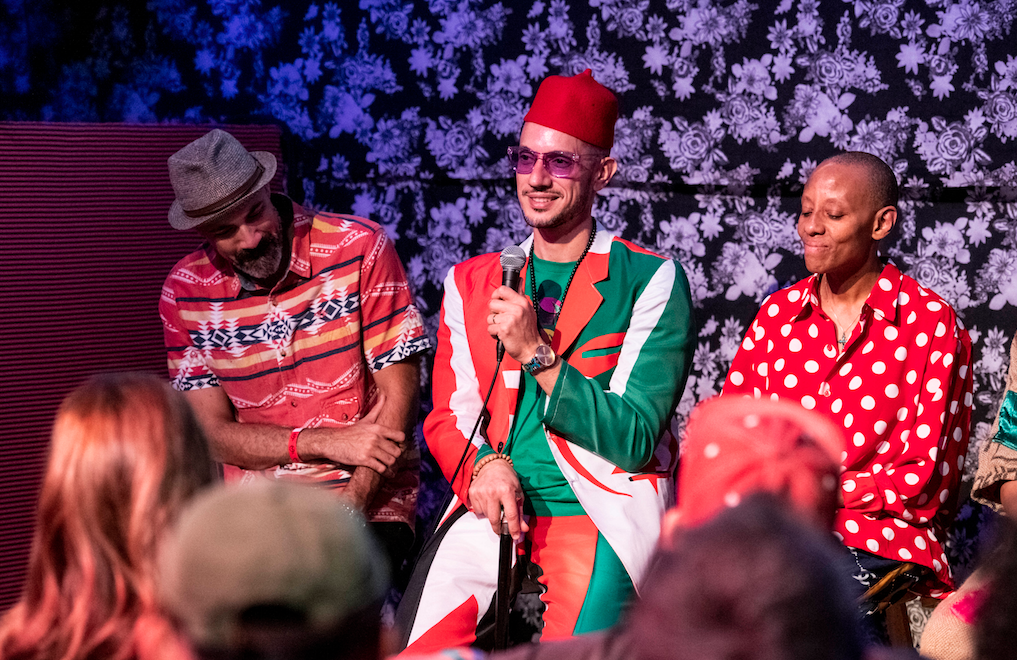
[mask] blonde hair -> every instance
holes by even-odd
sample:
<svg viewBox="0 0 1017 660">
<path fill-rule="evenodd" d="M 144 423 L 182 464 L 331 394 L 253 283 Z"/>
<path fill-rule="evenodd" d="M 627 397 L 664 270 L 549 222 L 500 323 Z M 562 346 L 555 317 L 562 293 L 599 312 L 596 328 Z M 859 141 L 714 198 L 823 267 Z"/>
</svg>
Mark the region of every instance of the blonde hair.
<svg viewBox="0 0 1017 660">
<path fill-rule="evenodd" d="M 94 377 L 70 394 L 60 406 L 54 424 L 48 463 L 41 492 L 26 584 L 21 600 L 9 611 L 0 625 L 0 657 L 75 660 L 90 658 L 154 658 L 180 654 L 168 625 L 158 612 L 154 585 L 156 548 L 164 529 L 192 494 L 215 479 L 216 468 L 197 421 L 181 395 L 154 376 L 143 374 L 109 374 Z"/>
</svg>

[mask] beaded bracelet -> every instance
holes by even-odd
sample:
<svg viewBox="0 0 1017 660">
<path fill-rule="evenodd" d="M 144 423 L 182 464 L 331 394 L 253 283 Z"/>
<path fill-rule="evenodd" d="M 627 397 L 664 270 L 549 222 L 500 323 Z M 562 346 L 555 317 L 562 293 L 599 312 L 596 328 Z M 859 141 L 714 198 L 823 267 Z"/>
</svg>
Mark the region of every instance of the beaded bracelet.
<svg viewBox="0 0 1017 660">
<path fill-rule="evenodd" d="M 482 468 L 492 461 L 499 459 L 506 461 L 510 467 L 514 467 L 511 457 L 506 454 L 498 453 L 493 453 L 482 458 L 476 462 L 472 474 L 472 478 L 476 479 Z"/>
<path fill-rule="evenodd" d="M 302 462 L 297 453 L 297 440 L 299 435 L 304 429 L 301 427 L 292 430 L 290 436 L 289 435 L 288 448 L 289 456 L 292 463 L 300 463 Z"/>
</svg>

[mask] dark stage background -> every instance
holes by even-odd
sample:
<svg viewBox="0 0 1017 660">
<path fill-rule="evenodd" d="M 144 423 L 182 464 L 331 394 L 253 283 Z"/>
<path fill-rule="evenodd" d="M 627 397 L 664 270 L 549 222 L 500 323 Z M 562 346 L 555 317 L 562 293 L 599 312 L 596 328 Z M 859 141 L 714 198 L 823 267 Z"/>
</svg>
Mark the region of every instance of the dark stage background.
<svg viewBox="0 0 1017 660">
<path fill-rule="evenodd" d="M 1017 327 L 1017 4 L 1012 0 L 737 1 L 617 0 L 509 2 L 466 0 L 325 2 L 236 0 L 127 2 L 3 0 L 0 12 L 0 121 L 274 124 L 281 128 L 288 191 L 296 200 L 319 208 L 360 214 L 382 223 L 394 240 L 433 335 L 448 266 L 480 252 L 498 250 L 526 234 L 504 158 L 539 81 L 548 74 L 575 74 L 586 68 L 620 95 L 621 113 L 614 152 L 622 171 L 599 201 L 594 217 L 623 236 L 681 261 L 692 283 L 699 329 L 694 368 L 679 412 L 717 392 L 740 340 L 764 295 L 805 275 L 794 227 L 802 183 L 818 161 L 843 149 L 867 150 L 891 162 L 902 184 L 900 230 L 886 252 L 902 269 L 946 298 L 959 312 L 974 339 L 976 411 L 966 478 L 1000 399 L 1009 341 Z M 966 574 L 989 518 L 982 508 L 965 501 L 948 547 L 960 574 Z M 6 410 L 2 442 L 8 448 L 18 445 L 18 410 Z M 0 608 L 10 605 L 18 578 L 5 563 Z M 436 476 L 428 472 L 423 510 L 433 506 Z M 88 315 L 67 322 L 67 343 Z M 5 362 L 20 346 L 4 340 Z M 4 226 L 27 220 L 5 213 Z M 18 501 L 35 497 L 27 483 Z M 4 229 L 4 261 L 12 248 Z M 85 274 L 73 286 L 88 287 Z"/>
</svg>

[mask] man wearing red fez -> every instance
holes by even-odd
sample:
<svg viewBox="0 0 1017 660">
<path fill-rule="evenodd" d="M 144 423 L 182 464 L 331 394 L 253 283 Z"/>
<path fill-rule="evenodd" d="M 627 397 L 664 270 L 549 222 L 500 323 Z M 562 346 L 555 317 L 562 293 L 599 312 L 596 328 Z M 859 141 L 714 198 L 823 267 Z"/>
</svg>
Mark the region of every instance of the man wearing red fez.
<svg viewBox="0 0 1017 660">
<path fill-rule="evenodd" d="M 616 97 L 587 71 L 573 77 L 551 76 L 543 81 L 524 120 L 518 145 L 507 149 L 523 214 L 534 232 L 517 247 L 471 259 L 452 268 L 446 279 L 433 377 L 434 408 L 424 423 L 425 439 L 455 494 L 440 527 L 423 554 L 397 616 L 409 654 L 462 645 L 486 646 L 488 639 L 478 633 L 496 590 L 502 515 L 519 557 L 515 569 L 537 577 L 544 605 L 542 640 L 558 638 L 611 627 L 639 584 L 659 534 L 661 515 L 674 502 L 677 444 L 669 423 L 685 384 L 695 338 L 688 282 L 681 265 L 623 240 L 597 224 L 592 216 L 595 195 L 610 182 L 619 165 L 610 155 L 618 113 Z M 514 249 L 521 269 L 518 289 L 502 284 L 503 263 L 511 265 Z"/>
</svg>

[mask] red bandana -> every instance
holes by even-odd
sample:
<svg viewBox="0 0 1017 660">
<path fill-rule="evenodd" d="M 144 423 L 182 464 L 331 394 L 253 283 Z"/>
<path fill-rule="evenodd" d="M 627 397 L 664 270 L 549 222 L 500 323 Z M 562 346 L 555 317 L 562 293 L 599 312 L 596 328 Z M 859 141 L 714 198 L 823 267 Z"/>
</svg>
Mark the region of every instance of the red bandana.
<svg viewBox="0 0 1017 660">
<path fill-rule="evenodd" d="M 678 512 L 683 527 L 699 524 L 717 513 L 725 506 L 734 506 L 745 496 L 762 490 L 782 497 L 800 514 L 828 529 L 832 527 L 839 489 L 839 473 L 845 441 L 841 429 L 823 416 L 790 402 L 729 396 L 705 401 L 694 410 L 688 424 L 678 481 Z"/>
</svg>

